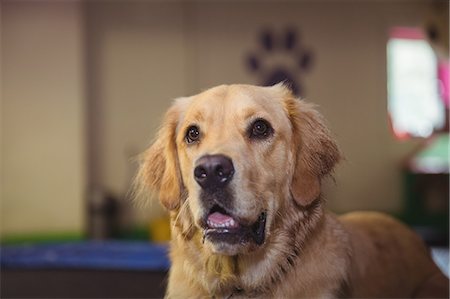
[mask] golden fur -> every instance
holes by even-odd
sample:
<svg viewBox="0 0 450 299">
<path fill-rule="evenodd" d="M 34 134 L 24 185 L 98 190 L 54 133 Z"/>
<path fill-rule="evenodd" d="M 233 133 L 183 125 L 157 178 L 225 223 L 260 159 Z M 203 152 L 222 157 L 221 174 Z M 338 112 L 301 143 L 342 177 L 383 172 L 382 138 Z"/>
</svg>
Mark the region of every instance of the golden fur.
<svg viewBox="0 0 450 299">
<path fill-rule="evenodd" d="M 170 213 L 172 228 L 170 257 L 172 262 L 166 298 L 240 298 L 253 297 L 272 298 L 379 297 L 448 296 L 448 281 L 433 262 L 425 246 L 413 232 L 392 218 L 378 213 L 352 213 L 339 218 L 324 210 L 324 203 L 321 197 L 321 180 L 330 173 L 340 158 L 339 150 L 319 114 L 312 105 L 295 98 L 287 87 L 280 84 L 271 87 L 260 87 L 245 85 L 222 85 L 191 97 L 177 99 L 165 116 L 164 122 L 154 143 L 143 155 L 142 164 L 136 180 L 139 192 L 158 191 L 160 200 Z M 200 198 L 201 189 L 192 174 L 196 162 L 202 155 L 225 154 L 233 161 L 235 172 L 229 187 L 234 197 L 230 209 L 235 217 L 243 223 L 255 223 L 262 210 L 267 212 L 264 243 L 221 244 L 205 240 L 201 220 L 207 212 Z M 251 121 L 257 118 L 265 118 L 272 126 L 275 132 L 268 140 L 260 141 L 250 140 L 246 131 Z M 186 130 L 192 123 L 201 128 L 201 140 L 191 146 L 185 142 Z"/>
</svg>

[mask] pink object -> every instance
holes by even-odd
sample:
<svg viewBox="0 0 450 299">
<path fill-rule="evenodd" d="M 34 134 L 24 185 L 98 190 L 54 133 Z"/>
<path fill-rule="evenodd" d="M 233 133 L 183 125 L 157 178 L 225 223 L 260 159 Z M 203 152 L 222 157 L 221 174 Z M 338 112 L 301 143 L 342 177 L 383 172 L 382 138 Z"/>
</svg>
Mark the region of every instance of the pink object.
<svg viewBox="0 0 450 299">
<path fill-rule="evenodd" d="M 449 61 L 441 61 L 438 66 L 438 78 L 440 82 L 440 90 L 442 99 L 446 107 L 449 108 L 450 104 L 450 86 L 449 79 L 450 81 L 449 72 Z"/>
<path fill-rule="evenodd" d="M 425 35 L 423 31 L 422 30 L 418 28 L 402 27 L 395 27 L 390 30 L 389 35 L 390 38 L 408 39 L 419 40 L 423 40 L 425 39 Z"/>
</svg>

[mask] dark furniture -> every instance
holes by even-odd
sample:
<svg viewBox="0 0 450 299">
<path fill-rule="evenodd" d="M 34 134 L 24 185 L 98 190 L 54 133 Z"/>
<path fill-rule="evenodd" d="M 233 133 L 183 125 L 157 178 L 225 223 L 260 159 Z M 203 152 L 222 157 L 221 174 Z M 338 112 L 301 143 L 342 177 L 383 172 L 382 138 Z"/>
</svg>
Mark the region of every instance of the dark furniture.
<svg viewBox="0 0 450 299">
<path fill-rule="evenodd" d="M 9 246 L 1 246 L 1 285 L 0 298 L 162 298 L 166 287 L 166 279 L 169 263 L 166 255 L 167 247 L 143 242 L 123 242 L 84 242 L 57 244 Z"/>
</svg>

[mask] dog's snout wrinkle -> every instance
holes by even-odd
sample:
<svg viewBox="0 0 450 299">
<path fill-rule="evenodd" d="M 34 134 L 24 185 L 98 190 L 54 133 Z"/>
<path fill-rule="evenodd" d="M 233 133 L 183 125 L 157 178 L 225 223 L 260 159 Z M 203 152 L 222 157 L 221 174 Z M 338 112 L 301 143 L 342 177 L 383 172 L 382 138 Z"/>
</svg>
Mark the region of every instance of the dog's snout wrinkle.
<svg viewBox="0 0 450 299">
<path fill-rule="evenodd" d="M 223 155 L 205 155 L 198 159 L 196 166 L 194 170 L 194 177 L 196 181 L 203 189 L 208 190 L 213 190 L 222 188 L 226 186 L 231 180 L 234 174 L 234 167 L 231 159 Z"/>
</svg>

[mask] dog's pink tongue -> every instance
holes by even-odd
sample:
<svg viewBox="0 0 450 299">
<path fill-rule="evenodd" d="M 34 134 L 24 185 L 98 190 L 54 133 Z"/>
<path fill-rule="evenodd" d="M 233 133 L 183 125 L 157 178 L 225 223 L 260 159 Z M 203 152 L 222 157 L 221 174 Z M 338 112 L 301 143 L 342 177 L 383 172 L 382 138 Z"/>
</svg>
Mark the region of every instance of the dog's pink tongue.
<svg viewBox="0 0 450 299">
<path fill-rule="evenodd" d="M 230 216 L 223 214 L 219 212 L 215 212 L 211 214 L 208 217 L 207 221 L 209 226 L 213 228 L 238 228 L 239 224 Z"/>
<path fill-rule="evenodd" d="M 222 224 L 220 223 L 225 223 L 228 221 L 233 220 L 233 218 L 227 215 L 225 215 L 219 212 L 214 212 L 208 216 L 208 220 L 209 220 L 215 223 Z"/>
</svg>

